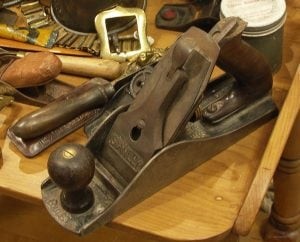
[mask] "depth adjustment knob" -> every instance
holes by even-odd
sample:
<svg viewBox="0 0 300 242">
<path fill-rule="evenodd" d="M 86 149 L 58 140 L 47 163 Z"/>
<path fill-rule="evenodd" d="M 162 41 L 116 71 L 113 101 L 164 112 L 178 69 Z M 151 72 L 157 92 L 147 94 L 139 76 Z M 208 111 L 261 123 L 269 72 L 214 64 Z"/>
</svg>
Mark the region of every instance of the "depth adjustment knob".
<svg viewBox="0 0 300 242">
<path fill-rule="evenodd" d="M 94 156 L 87 148 L 79 144 L 64 144 L 50 154 L 48 162 L 48 172 L 50 177 L 56 185 L 62 189 L 60 197 L 63 208 L 67 211 L 73 213 L 81 213 L 89 209 L 94 204 L 94 196 L 90 187 L 88 186 L 94 176 L 95 166 Z"/>
</svg>

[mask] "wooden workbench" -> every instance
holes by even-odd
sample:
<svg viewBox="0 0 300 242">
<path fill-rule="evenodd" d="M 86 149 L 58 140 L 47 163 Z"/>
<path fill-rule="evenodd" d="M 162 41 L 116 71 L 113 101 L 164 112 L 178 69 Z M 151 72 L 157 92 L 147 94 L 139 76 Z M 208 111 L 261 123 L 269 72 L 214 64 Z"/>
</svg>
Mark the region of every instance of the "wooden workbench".
<svg viewBox="0 0 300 242">
<path fill-rule="evenodd" d="M 273 125 L 271 121 L 226 150 L 177 181 L 115 219 L 109 226 L 146 235 L 150 238 L 166 238 L 180 240 L 199 240 L 208 235 L 212 236 L 221 237 L 228 233 L 232 227 L 232 218 L 236 217 L 241 205 L 242 198 L 246 196 L 245 192 L 252 181 L 246 179 L 250 173 L 254 173 L 259 162 Z M 34 107 L 14 103 L 0 112 L 0 142 L 3 158 L 0 171 L 0 192 L 7 195 L 41 205 L 41 199 L 40 186 L 43 180 L 48 176 L 46 167 L 49 153 L 63 143 L 72 142 L 85 144 L 86 138 L 82 130 L 77 131 L 51 147 L 36 157 L 31 159 L 24 157 L 14 146 L 6 136 L 7 129 L 13 124 L 15 120 L 35 109 Z M 293 76 L 300 61 L 300 32 L 299 28 L 300 16 L 300 6 L 297 0 L 287 0 L 288 14 L 284 37 L 284 56 L 282 68 L 274 77 L 274 85 L 273 92 L 276 103 L 280 106 L 290 85 Z M 179 33 L 156 29 L 154 23 L 155 15 L 163 2 L 179 2 L 177 1 L 157 1 L 151 0 L 148 5 L 148 34 L 154 37 L 157 47 L 168 47 L 177 37 Z"/>
</svg>

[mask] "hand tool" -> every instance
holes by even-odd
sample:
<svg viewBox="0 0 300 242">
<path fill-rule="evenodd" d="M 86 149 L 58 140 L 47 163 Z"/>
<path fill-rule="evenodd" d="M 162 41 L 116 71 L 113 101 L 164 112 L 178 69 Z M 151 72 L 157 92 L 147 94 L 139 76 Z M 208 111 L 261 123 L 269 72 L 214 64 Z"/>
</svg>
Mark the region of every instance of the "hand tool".
<svg viewBox="0 0 300 242">
<path fill-rule="evenodd" d="M 84 147 L 70 144 L 62 146 L 51 154 L 48 162 L 49 174 L 52 180 L 48 179 L 42 186 L 42 196 L 47 209 L 56 220 L 66 228 L 76 233 L 85 234 L 96 226 L 102 225 L 110 221 L 119 214 L 171 182 L 197 165 L 181 157 L 181 163 L 177 158 L 179 149 L 172 153 L 162 153 L 167 149 L 173 147 L 173 142 L 181 136 L 189 120 L 201 99 L 220 51 L 218 43 L 235 29 L 237 23 L 236 19 L 231 19 L 222 26 L 217 26 L 208 34 L 196 28 L 191 28 L 178 39 L 168 50 L 166 54 L 158 63 L 149 77 L 128 108 L 121 105 L 116 109 L 108 107 L 108 113 L 103 111 L 102 121 Z M 89 169 L 79 168 L 85 164 L 89 164 Z M 66 175 L 73 174 L 73 183 Z M 69 158 L 63 155 L 67 153 L 73 154 Z M 74 163 L 79 165 L 75 168 L 71 167 Z M 190 149 L 186 144 L 183 150 Z M 192 153 L 195 155 L 196 148 Z M 63 169 L 68 174 L 64 174 Z"/>
<path fill-rule="evenodd" d="M 0 95 L 9 96 L 13 97 L 17 102 L 21 102 L 30 105 L 43 106 L 56 98 L 58 94 L 68 92 L 71 88 L 70 86 L 53 80 L 60 72 L 61 66 L 60 60 L 53 54 L 49 52 L 38 52 L 32 53 L 21 60 L 20 56 L 14 52 L 7 51 L 0 48 L 0 58 L 1 64 L 0 73 Z"/>
<path fill-rule="evenodd" d="M 15 125 L 11 127 L 12 132 L 18 137 L 25 139 L 30 139 L 35 138 L 48 132 L 64 124 L 78 116 L 84 112 L 100 107 L 108 101 L 114 93 L 114 89 L 112 85 L 104 79 L 99 78 L 95 78 L 76 88 L 70 93 L 60 99 L 53 102 L 40 109 L 33 112 L 19 119 Z"/>
<path fill-rule="evenodd" d="M 76 88 L 68 94 L 42 108 L 31 113 L 21 118 L 11 129 L 16 136 L 23 139 L 32 139 L 44 134 L 58 127 L 75 118 L 82 113 L 103 106 L 113 95 L 120 88 L 131 79 L 134 73 L 109 82 L 101 78 L 95 78 Z M 60 109 L 63 105 L 64 109 Z"/>
<path fill-rule="evenodd" d="M 95 58 L 89 57 L 81 57 L 62 55 L 54 55 L 60 60 L 62 65 L 60 69 L 60 72 L 68 74 L 90 77 L 102 77 L 110 80 L 115 79 L 120 76 L 122 71 L 121 64 L 115 61 L 111 60 L 107 60 L 94 57 Z M 33 52 L 12 51 L 8 51 L 0 48 L 0 56 L 7 55 L 13 57 L 20 58 L 25 56 Z"/>
<path fill-rule="evenodd" d="M 11 140 L 22 153 L 24 155 L 28 157 L 32 157 L 38 154 L 45 149 L 54 143 L 70 133 L 73 132 L 87 123 L 90 122 L 100 115 L 103 111 L 102 105 L 98 104 L 100 108 L 92 109 L 88 106 L 86 109 L 82 108 L 83 112 L 71 120 L 66 122 L 60 126 L 55 128 L 48 132 L 34 138 L 27 139 L 23 139 L 17 136 L 16 135 L 13 130 L 13 127 L 9 128 L 7 134 Z M 121 97 L 122 104 L 126 99 L 126 103 L 130 103 L 132 99 L 131 94 L 123 97 L 123 93 L 127 93 L 126 87 L 131 78 L 136 74 L 132 73 L 121 79 L 115 84 L 115 88 L 117 91 L 112 100 L 119 100 L 119 97 Z M 86 91 L 90 89 L 95 89 L 95 85 L 97 85 L 96 89 L 99 88 L 98 84 L 88 82 L 81 87 L 68 92 L 70 94 L 64 94 L 59 96 L 56 100 L 57 103 L 63 103 L 66 98 L 72 98 L 75 96 L 79 97 L 84 94 L 79 91 Z M 25 126 L 24 132 L 26 133 L 26 129 L 29 125 Z M 77 95 L 73 92 L 77 92 L 80 94 Z M 45 125 L 45 121 L 41 122 Z M 61 118 L 59 116 L 59 123 Z M 106 86 L 109 88 L 111 86 Z M 81 89 L 85 88 L 85 90 Z"/>
<path fill-rule="evenodd" d="M 17 58 L 20 57 L 20 53 L 10 52 L 0 48 L 0 56 L 2 60 L 8 56 L 10 56 L 10 62 L 7 64 L 1 66 L 0 71 L 0 77 L 1 81 L 5 82 L 11 85 L 16 88 L 33 87 L 40 86 L 45 84 L 53 80 L 61 71 L 62 64 L 58 57 L 54 54 L 50 52 L 38 52 L 30 53 L 22 58 Z"/>
<path fill-rule="evenodd" d="M 223 47 L 233 40 L 233 47 L 240 43 L 235 41 L 235 37 L 239 38 L 245 24 L 239 18 L 221 20 L 211 31 L 210 35 L 206 35 L 198 29 L 192 28 L 185 33 L 168 49 L 167 53 L 144 80 L 144 85 L 130 105 L 122 105 L 119 99 L 113 101 L 97 119 L 97 125 L 93 127 L 86 145 L 68 144 L 62 145 L 49 156 L 48 165 L 49 177 L 42 185 L 42 198 L 47 209 L 54 219 L 65 228 L 78 234 L 84 235 L 98 226 L 103 225 L 136 204 L 177 179 L 210 158 L 276 115 L 277 110 L 271 96 L 267 93 L 262 97 L 257 98 L 252 104 L 228 117 L 219 122 L 215 123 L 201 119 L 189 122 L 189 117 L 199 104 L 204 106 L 226 96 L 238 80 L 229 73 L 211 82 L 206 86 L 211 68 L 215 63 L 218 52 L 217 42 Z M 265 77 L 269 77 L 270 69 L 266 69 L 263 76 L 257 75 L 261 82 L 265 82 Z M 256 59 L 256 53 L 248 58 L 259 60 L 258 65 L 267 66 L 264 59 Z M 246 77 L 248 73 L 241 73 L 247 70 L 242 68 L 237 71 L 241 76 Z M 240 56 L 238 62 L 242 63 L 246 56 Z M 256 76 L 254 68 L 250 78 Z M 257 74 L 262 74 L 259 68 Z M 223 60 L 229 57 L 222 56 Z M 135 86 L 129 89 L 135 90 Z"/>
<path fill-rule="evenodd" d="M 62 72 L 64 73 L 82 76 L 91 77 L 102 77 L 106 79 L 112 80 L 118 78 L 121 74 L 122 71 L 120 63 L 116 61 L 97 58 L 85 57 L 78 57 L 63 55 L 56 55 L 61 60 L 62 64 Z"/>
</svg>

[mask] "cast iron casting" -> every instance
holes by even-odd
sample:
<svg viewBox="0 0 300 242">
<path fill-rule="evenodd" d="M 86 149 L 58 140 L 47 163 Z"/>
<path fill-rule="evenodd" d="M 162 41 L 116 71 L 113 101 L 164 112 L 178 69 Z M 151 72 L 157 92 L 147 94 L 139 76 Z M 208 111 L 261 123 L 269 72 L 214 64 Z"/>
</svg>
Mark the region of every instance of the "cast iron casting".
<svg viewBox="0 0 300 242">
<path fill-rule="evenodd" d="M 134 77 L 119 90 L 104 108 L 104 112 L 85 128 L 89 138 L 85 145 L 67 144 L 60 147 L 51 154 L 48 161 L 49 178 L 42 184 L 42 198 L 47 209 L 57 222 L 67 229 L 78 234 L 85 234 L 100 225 L 104 225 L 120 214 L 207 160 L 276 115 L 277 110 L 269 93 L 272 85 L 272 77 L 270 69 L 261 55 L 248 46 L 240 42 L 240 36 L 245 26 L 244 22 L 237 18 L 228 18 L 219 22 L 208 34 L 198 28 L 192 27 L 177 40 L 153 69 L 141 70 L 147 74 Z M 239 60 L 231 61 L 232 53 L 226 52 L 232 45 L 241 44 L 241 49 L 251 49 L 241 53 L 248 53 L 250 56 L 237 55 Z M 213 69 L 217 61 L 228 73 L 207 84 Z M 242 51 L 236 46 L 231 51 Z M 253 84 L 259 89 L 254 91 Z"/>
</svg>

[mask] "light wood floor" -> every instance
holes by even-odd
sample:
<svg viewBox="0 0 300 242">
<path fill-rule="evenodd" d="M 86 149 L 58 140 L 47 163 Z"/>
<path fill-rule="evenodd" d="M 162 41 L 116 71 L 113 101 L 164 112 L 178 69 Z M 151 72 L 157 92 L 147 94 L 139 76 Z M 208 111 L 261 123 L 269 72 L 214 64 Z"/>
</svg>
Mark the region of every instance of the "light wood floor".
<svg viewBox="0 0 300 242">
<path fill-rule="evenodd" d="M 79 241 L 84 242 L 101 242 L 99 241 L 108 242 L 154 242 L 154 240 L 148 240 L 136 235 L 126 233 L 122 231 L 117 231 L 107 227 L 101 228 L 101 233 L 93 233 L 83 238 L 74 235 L 66 231 L 53 221 L 43 207 L 22 202 L 12 198 L 1 196 L 0 199 L 0 242 L 37 242 L 41 241 L 46 242 L 75 242 Z M 263 221 L 266 219 L 267 215 L 261 212 L 257 217 L 257 219 L 250 234 L 246 237 L 240 238 L 239 242 L 250 242 L 263 241 L 259 234 L 259 228 Z"/>
</svg>

